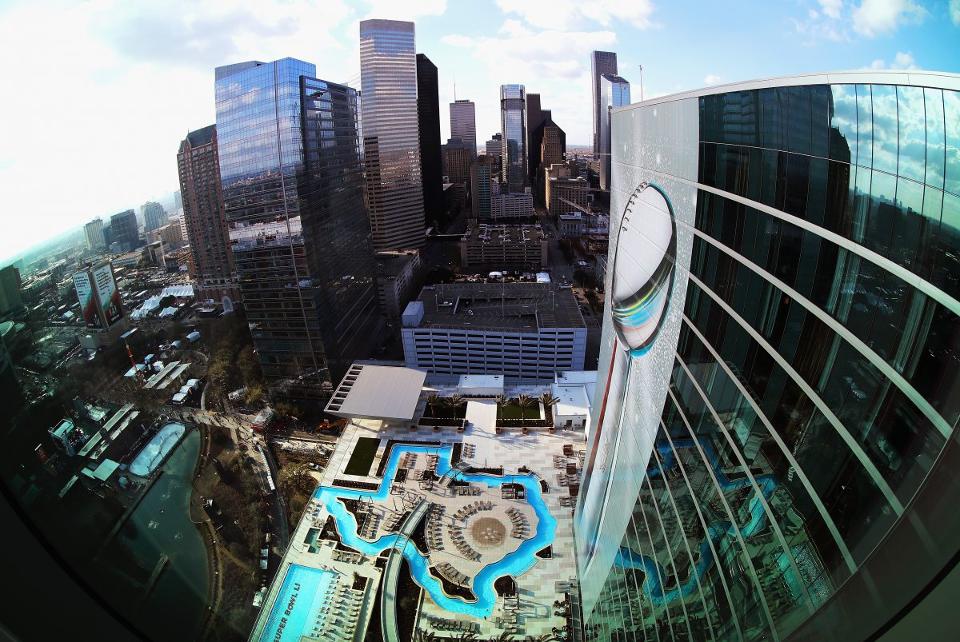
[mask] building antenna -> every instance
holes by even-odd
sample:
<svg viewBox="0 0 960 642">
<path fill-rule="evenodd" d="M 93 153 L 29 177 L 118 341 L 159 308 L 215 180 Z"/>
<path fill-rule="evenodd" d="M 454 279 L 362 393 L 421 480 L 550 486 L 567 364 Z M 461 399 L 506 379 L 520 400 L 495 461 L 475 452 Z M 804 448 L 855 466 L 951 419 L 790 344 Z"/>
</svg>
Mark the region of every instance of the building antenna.
<svg viewBox="0 0 960 642">
<path fill-rule="evenodd" d="M 453 80 L 453 89 L 454 101 L 455 103 L 457 99 L 456 96 L 456 86 L 455 75 L 454 73 Z"/>
<path fill-rule="evenodd" d="M 640 85 L 641 103 L 644 99 L 643 75 L 643 65 L 641 64 L 639 65 L 638 65 L 640 72 Z"/>
</svg>

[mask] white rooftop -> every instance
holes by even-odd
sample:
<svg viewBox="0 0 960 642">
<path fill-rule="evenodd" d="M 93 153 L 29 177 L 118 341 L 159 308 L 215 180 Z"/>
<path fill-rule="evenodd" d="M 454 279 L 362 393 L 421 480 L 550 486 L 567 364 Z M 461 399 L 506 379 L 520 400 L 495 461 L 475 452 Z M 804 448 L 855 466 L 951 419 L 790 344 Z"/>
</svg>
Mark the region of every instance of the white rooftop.
<svg viewBox="0 0 960 642">
<path fill-rule="evenodd" d="M 409 421 L 413 419 L 422 388 L 426 377 L 426 373 L 412 368 L 354 363 L 342 380 L 326 408 L 326 412 L 340 417 Z"/>
<path fill-rule="evenodd" d="M 552 387 L 552 394 L 559 400 L 554 409 L 555 414 L 561 416 L 577 416 L 588 415 L 590 411 L 590 402 L 584 385 L 560 385 L 554 384 Z"/>
<path fill-rule="evenodd" d="M 459 379 L 459 388 L 461 392 L 468 393 L 471 391 L 490 392 L 497 394 L 502 393 L 504 386 L 504 375 L 461 375 Z"/>
</svg>

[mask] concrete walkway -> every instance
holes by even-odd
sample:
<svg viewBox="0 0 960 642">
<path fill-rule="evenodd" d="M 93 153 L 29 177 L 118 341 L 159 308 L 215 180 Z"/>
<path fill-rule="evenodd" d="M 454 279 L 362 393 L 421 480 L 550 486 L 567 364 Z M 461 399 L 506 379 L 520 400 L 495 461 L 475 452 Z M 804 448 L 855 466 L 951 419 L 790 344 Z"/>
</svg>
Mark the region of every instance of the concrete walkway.
<svg viewBox="0 0 960 642">
<path fill-rule="evenodd" d="M 400 642 L 398 630 L 396 608 L 396 589 L 403 558 L 402 551 L 405 546 L 411 543 L 409 538 L 413 533 L 425 515 L 430 505 L 429 501 L 422 498 L 400 528 L 399 533 L 402 537 L 397 539 L 397 545 L 402 541 L 402 546 L 396 545 L 392 548 L 385 567 L 383 579 L 383 594 L 381 600 L 381 623 L 384 642 Z"/>
</svg>

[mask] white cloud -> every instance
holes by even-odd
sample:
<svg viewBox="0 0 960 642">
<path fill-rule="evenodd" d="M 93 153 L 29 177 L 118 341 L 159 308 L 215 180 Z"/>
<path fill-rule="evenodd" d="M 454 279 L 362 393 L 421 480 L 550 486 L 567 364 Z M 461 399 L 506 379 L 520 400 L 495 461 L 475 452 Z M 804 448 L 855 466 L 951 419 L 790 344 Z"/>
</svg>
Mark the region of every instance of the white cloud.
<svg viewBox="0 0 960 642">
<path fill-rule="evenodd" d="M 913 70 L 919 68 L 912 54 L 908 52 L 897 52 L 892 62 L 888 63 L 882 59 L 876 59 L 870 64 L 870 69 L 882 70 L 886 69 L 897 70 Z"/>
<path fill-rule="evenodd" d="M 517 14 L 530 25 L 544 29 L 557 30 L 569 30 L 594 22 L 604 27 L 614 27 L 621 23 L 627 23 L 642 30 L 653 26 L 651 19 L 654 7 L 650 0 L 497 0 L 497 4 L 506 14 Z"/>
<path fill-rule="evenodd" d="M 447 11 L 447 0 L 367 0 L 368 10 L 365 17 L 398 20 L 414 20 L 419 17 L 426 16 L 441 16 Z M 327 0 L 321 0 L 324 5 Z"/>
<path fill-rule="evenodd" d="M 872 37 L 893 32 L 902 24 L 922 21 L 926 14 L 926 10 L 911 0 L 862 0 L 861 4 L 853 9 L 852 14 L 853 27 L 856 32 L 868 37 Z"/>
<path fill-rule="evenodd" d="M 843 0 L 819 0 L 819 4 L 821 9 L 821 12 L 830 18 L 835 19 L 839 19 L 843 5 Z"/>
<path fill-rule="evenodd" d="M 714 74 L 709 74 L 703 78 L 703 84 L 709 86 L 714 85 L 719 85 L 722 81 L 722 77 L 718 75 Z"/>
<path fill-rule="evenodd" d="M 950 0 L 949 5 L 949 13 L 952 21 L 954 25 L 960 26 L 960 0 Z"/>
</svg>

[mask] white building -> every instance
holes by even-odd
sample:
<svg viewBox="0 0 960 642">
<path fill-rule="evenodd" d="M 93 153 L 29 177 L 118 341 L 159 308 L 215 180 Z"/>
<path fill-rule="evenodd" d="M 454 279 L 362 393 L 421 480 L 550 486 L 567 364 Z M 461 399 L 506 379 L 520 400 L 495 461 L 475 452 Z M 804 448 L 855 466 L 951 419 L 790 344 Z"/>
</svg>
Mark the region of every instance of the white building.
<svg viewBox="0 0 960 642">
<path fill-rule="evenodd" d="M 511 283 L 503 284 L 455 283 L 425 287 L 418 298 L 407 305 L 402 318 L 402 336 L 406 365 L 442 375 L 502 374 L 510 381 L 552 381 L 558 371 L 583 369 L 586 345 L 586 328 L 575 298 L 570 289 L 542 283 Z"/>
<path fill-rule="evenodd" d="M 502 193 L 496 196 L 491 196 L 491 215 L 493 219 L 502 218 L 514 218 L 535 216 L 532 192 L 526 191 L 524 192 Z"/>
</svg>

